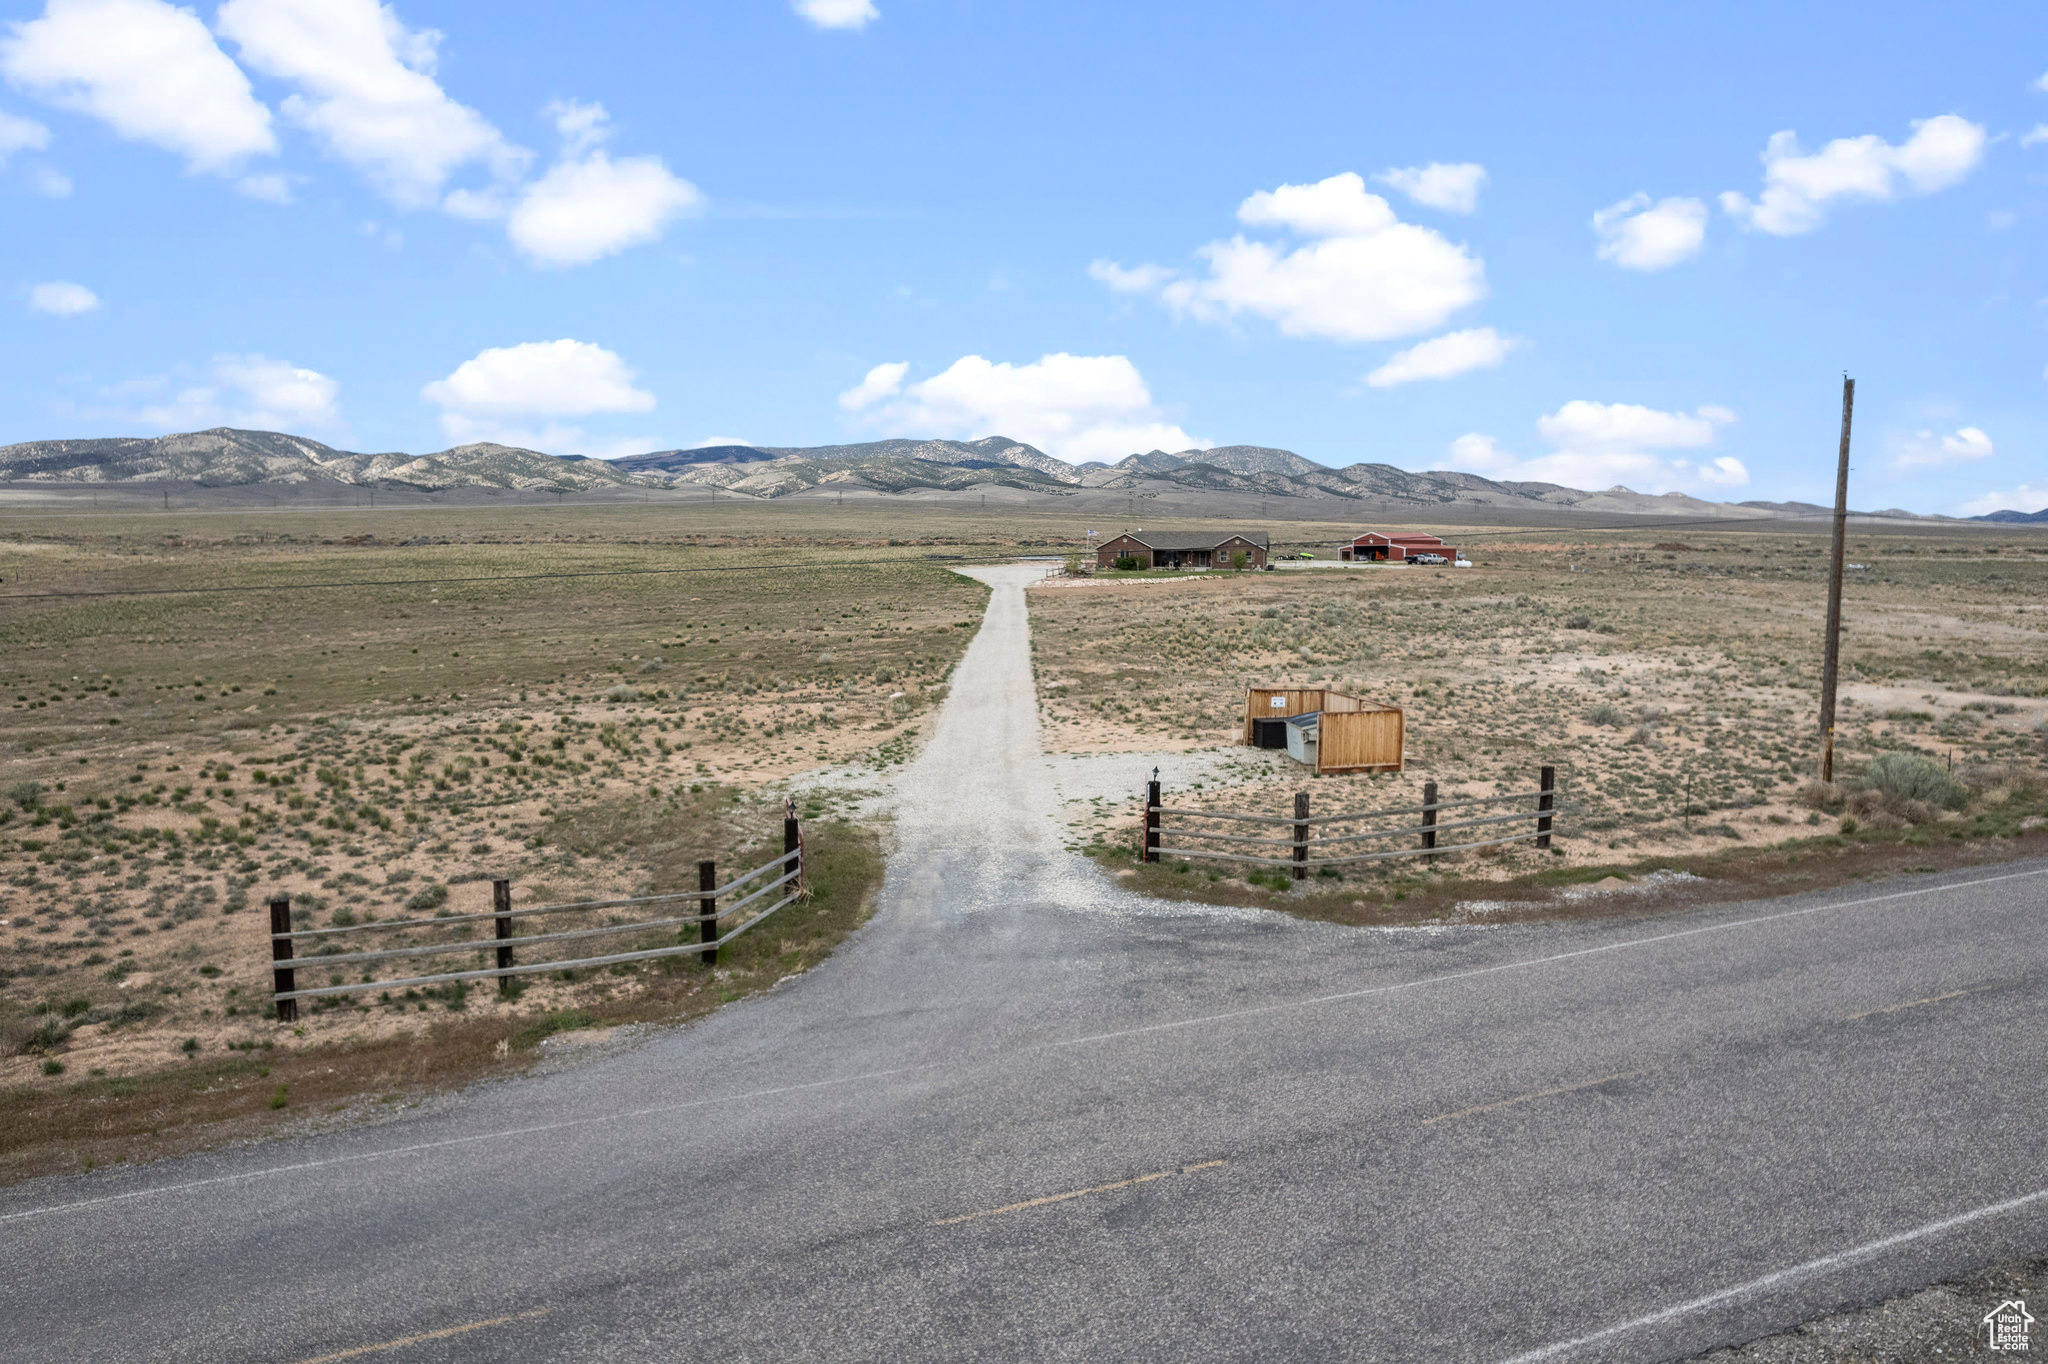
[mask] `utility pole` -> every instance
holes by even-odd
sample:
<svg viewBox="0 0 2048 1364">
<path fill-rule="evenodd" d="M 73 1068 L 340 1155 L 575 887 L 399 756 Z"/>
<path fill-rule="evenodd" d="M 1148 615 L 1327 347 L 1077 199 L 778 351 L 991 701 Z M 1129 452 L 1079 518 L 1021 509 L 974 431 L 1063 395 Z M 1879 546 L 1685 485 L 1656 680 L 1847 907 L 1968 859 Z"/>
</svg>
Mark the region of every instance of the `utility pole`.
<svg viewBox="0 0 2048 1364">
<path fill-rule="evenodd" d="M 1820 717 L 1823 744 L 1820 777 L 1822 782 L 1832 782 L 1841 613 L 1845 554 L 1845 540 L 1854 380 L 1844 374 L 1842 408 L 1827 611 Z"/>
</svg>

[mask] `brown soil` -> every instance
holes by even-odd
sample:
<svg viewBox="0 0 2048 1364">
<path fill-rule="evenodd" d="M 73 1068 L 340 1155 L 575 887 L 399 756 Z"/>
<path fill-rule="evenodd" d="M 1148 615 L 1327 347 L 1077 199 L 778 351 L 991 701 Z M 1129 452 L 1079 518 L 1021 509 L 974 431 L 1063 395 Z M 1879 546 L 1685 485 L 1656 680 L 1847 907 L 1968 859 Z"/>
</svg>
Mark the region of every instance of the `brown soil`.
<svg viewBox="0 0 2048 1364">
<path fill-rule="evenodd" d="M 554 1034 L 638 1022 L 687 1020 L 819 963 L 870 914 L 883 867 L 875 834 L 847 823 L 819 822 L 806 831 L 809 896 L 722 950 L 715 969 L 690 956 L 535 982 L 510 1001 L 482 989 L 453 1002 L 443 993 L 386 1003 L 364 996 L 293 1025 L 249 1024 L 223 1057 L 218 1045 L 204 1045 L 170 1067 L 147 1046 L 130 1074 L 71 1076 L 0 1090 L 0 1183 L 114 1163 L 146 1161 L 235 1141 L 392 1112 L 442 1089 L 516 1072 L 533 1063 L 536 1045 Z M 40 1053 L 73 1062 L 95 1055 L 88 1042 Z"/>
</svg>

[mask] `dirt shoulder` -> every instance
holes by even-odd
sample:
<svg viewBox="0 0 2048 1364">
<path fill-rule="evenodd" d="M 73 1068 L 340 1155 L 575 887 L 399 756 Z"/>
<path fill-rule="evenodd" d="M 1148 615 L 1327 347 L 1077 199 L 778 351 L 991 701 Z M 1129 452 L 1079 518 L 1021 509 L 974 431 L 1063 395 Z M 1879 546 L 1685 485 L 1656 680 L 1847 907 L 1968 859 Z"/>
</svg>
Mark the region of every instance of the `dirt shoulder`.
<svg viewBox="0 0 2048 1364">
<path fill-rule="evenodd" d="M 1816 1319 L 1794 1330 L 1695 1357 L 1693 1364 L 1924 1364 L 1929 1360 L 2016 1358 L 2014 1350 L 1992 1351 L 1988 1342 L 1985 1317 L 2009 1302 L 2028 1303 L 2037 1314 L 2048 1301 L 2048 1258 L 2008 1262 L 1875 1305 Z M 2046 1332 L 2037 1322 L 2032 1328 L 2030 1346 L 2037 1351 Z"/>
<path fill-rule="evenodd" d="M 87 1171 L 99 1165 L 142 1162 L 227 1144 L 377 1118 L 463 1084 L 520 1073 L 563 1042 L 622 1025 L 684 1022 L 817 964 L 870 915 L 883 872 L 881 842 L 875 829 L 834 819 L 807 825 L 808 896 L 723 950 L 714 969 L 689 956 L 546 977 L 508 999 L 491 992 L 403 991 L 386 1000 L 364 995 L 291 1026 L 264 1022 L 238 1046 L 194 1048 L 180 1064 L 17 1085 L 0 1091 L 0 1185 L 41 1175 Z M 73 1055 L 68 1040 L 40 1054 L 52 1060 Z"/>
<path fill-rule="evenodd" d="M 1781 896 L 1859 881 L 1990 865 L 2048 854 L 2048 788 L 2003 793 L 2007 799 L 1973 816 L 1902 829 L 1853 828 L 1761 846 L 1744 845 L 1615 860 L 1561 834 L 1548 854 L 1523 845 L 1446 856 L 1438 867 L 1425 866 L 1420 858 L 1291 882 L 1276 874 L 1244 876 L 1219 865 L 1167 854 L 1156 864 L 1139 861 L 1136 810 L 1126 817 L 1098 817 L 1096 836 L 1078 847 L 1116 875 L 1128 889 L 1162 898 L 1260 907 L 1302 918 L 1360 926 L 1409 926 L 1436 923 L 1499 923 L 1611 917 L 1671 911 L 1698 904 Z"/>
</svg>

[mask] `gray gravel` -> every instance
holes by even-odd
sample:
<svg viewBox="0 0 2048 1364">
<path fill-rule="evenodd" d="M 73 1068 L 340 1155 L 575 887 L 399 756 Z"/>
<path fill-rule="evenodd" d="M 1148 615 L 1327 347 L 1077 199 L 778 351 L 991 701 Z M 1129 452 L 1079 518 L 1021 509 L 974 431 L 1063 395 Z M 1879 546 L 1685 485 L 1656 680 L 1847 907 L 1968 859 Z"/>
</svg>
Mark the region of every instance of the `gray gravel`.
<svg viewBox="0 0 2048 1364">
<path fill-rule="evenodd" d="M 2048 1039 L 2039 1023 L 2048 968 L 2048 863 L 1700 909 L 1675 918 L 1382 933 L 1132 897 L 1062 846 L 1060 791 L 1039 751 L 1021 582 L 1035 570 L 992 570 L 994 596 L 926 750 L 898 779 L 897 844 L 875 918 L 822 967 L 699 1021 L 379 1125 L 0 1190 L 0 1360 L 293 1361 L 489 1322 L 371 1357 L 416 1360 L 1668 1360 L 1743 1341 L 2048 1248 Z"/>
</svg>

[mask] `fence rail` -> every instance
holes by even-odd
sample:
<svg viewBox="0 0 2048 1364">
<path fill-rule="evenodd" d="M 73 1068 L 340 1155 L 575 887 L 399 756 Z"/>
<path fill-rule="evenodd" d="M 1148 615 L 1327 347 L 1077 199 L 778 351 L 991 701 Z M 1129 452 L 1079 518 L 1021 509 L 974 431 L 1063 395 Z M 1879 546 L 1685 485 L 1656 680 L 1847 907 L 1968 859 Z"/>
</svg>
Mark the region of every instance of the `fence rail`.
<svg viewBox="0 0 2048 1364">
<path fill-rule="evenodd" d="M 518 976 L 697 954 L 712 966 L 720 949 L 803 895 L 804 855 L 801 825 L 791 810 L 784 819 L 784 852 L 720 885 L 715 860 L 700 861 L 698 889 L 653 895 L 513 908 L 510 880 L 494 879 L 492 911 L 321 928 L 293 929 L 288 896 L 270 901 L 273 998 L 280 1022 L 296 1020 L 299 1000 L 496 978 L 503 993 Z M 482 952 L 496 950 L 494 966 L 299 988 L 296 972 L 384 961 Z M 492 921 L 496 936 L 362 951 L 295 955 L 294 944 L 363 932 L 456 927 Z M 698 925 L 700 940 L 585 957 L 518 963 L 515 948 L 677 928 L 686 934 L 690 925 Z M 699 912 L 514 937 L 513 921 L 520 918 L 662 904 L 694 900 Z M 779 890 L 785 894 L 720 934 L 718 924 Z M 721 906 L 720 899 L 750 885 L 747 892 Z"/>
<path fill-rule="evenodd" d="M 1307 792 L 1296 793 L 1293 817 L 1256 815 L 1164 806 L 1159 781 L 1148 782 L 1143 808 L 1142 861 L 1157 862 L 1163 853 L 1183 858 L 1290 869 L 1293 880 L 1305 880 L 1312 870 L 1419 856 L 1432 863 L 1441 855 L 1530 841 L 1539 849 L 1549 849 L 1556 820 L 1570 811 L 1560 802 L 1554 766 L 1543 766 L 1535 790 L 1444 800 L 1437 799 L 1437 782 L 1426 782 L 1422 805 L 1312 816 Z M 1289 837 L 1265 837 L 1165 824 L 1165 817 L 1285 826 Z M 1445 846 L 1437 841 L 1442 832 L 1529 823 L 1528 831 Z M 1418 824 L 1310 837 L 1310 829 L 1411 815 L 1421 816 Z M 1405 836 L 1418 839 L 1415 847 L 1311 856 L 1311 850 Z M 1534 802 L 1528 809 L 1439 822 L 1439 812 L 1515 803 Z M 1193 845 L 1178 840 L 1285 851 L 1285 856 L 1268 856 Z"/>
</svg>

